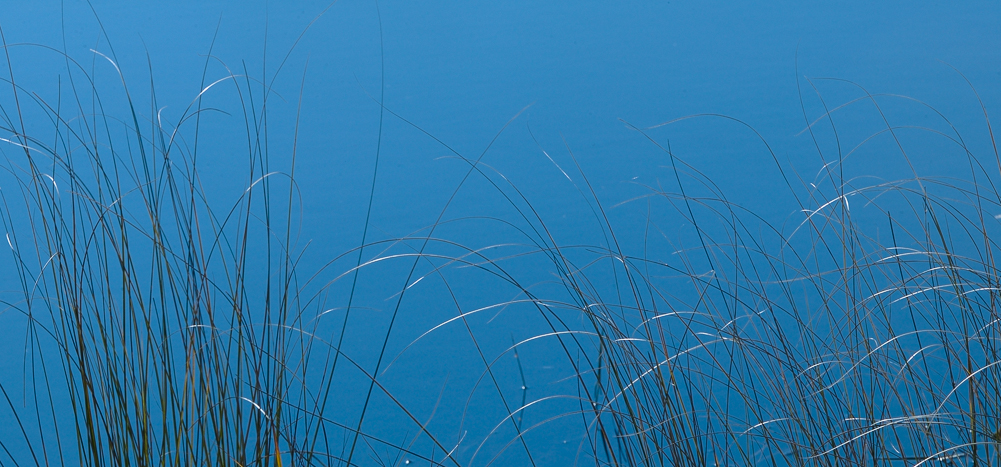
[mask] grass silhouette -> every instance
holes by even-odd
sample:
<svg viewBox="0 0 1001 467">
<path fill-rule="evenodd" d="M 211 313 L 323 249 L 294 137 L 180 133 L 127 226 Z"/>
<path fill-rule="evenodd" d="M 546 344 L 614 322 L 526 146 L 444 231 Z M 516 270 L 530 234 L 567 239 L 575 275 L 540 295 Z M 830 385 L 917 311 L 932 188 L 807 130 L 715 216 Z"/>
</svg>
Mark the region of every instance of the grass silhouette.
<svg viewBox="0 0 1001 467">
<path fill-rule="evenodd" d="M 370 239 L 368 218 L 358 247 L 328 261 L 319 271 L 302 271 L 297 225 L 301 219 L 295 169 L 297 136 L 278 150 L 269 129 L 273 82 L 239 69 L 209 80 L 210 50 L 200 92 L 173 124 L 163 120 L 152 91 L 149 103 L 136 101 L 114 55 L 95 52 L 91 68 L 56 49 L 27 45 L 62 58 L 66 68 L 54 101 L 25 86 L 10 66 L 7 42 L 9 96 L 2 107 L 6 165 L 2 218 L 21 290 L 5 311 L 23 316 L 26 344 L 22 391 L 7 380 L 0 388 L 16 438 L 0 439 L 3 455 L 14 465 L 549 465 L 562 448 L 580 465 L 994 465 L 1000 463 L 998 277 L 995 261 L 1001 196 L 995 186 L 1001 165 L 986 109 L 982 109 L 993 154 L 977 154 L 945 116 L 910 97 L 874 95 L 854 84 L 858 98 L 829 109 L 819 90 L 820 116 L 803 111 L 806 130 L 824 163 L 812 181 L 783 166 L 761 137 L 798 210 L 781 226 L 749 210 L 655 136 L 680 120 L 634 131 L 664 152 L 675 187 L 650 186 L 640 201 L 652 207 L 643 241 L 663 243 L 673 254 L 630 254 L 581 167 L 562 172 L 588 203 L 605 242 L 585 245 L 563 244 L 521 190 L 481 159 L 464 156 L 425 131 L 466 166 L 466 174 L 428 227 L 403 238 Z M 215 135 L 215 118 L 239 128 L 243 138 L 232 170 L 243 180 L 243 190 L 226 204 L 199 170 L 199 147 Z M 468 180 L 482 180 L 510 209 L 511 216 L 451 217 L 450 205 Z M 851 176 L 850 159 L 878 141 L 889 142 L 909 175 L 887 180 Z M 916 132 L 946 143 L 964 166 L 962 179 L 927 176 L 909 139 Z M 882 110 L 885 100 L 901 100 L 932 111 L 938 127 L 896 125 Z M 865 106 L 882 125 L 857 141 L 841 137 L 840 110 Z M 425 371 L 446 369 L 454 379 L 428 399 L 409 390 Z M 510 237 L 505 242 L 476 245 L 456 240 L 480 229 Z M 96 83 L 96 69 L 113 70 L 119 80 L 111 91 Z M 215 108 L 206 101 L 217 92 L 235 96 L 236 108 Z M 724 119 L 759 139 L 752 126 L 725 115 L 684 117 Z M 378 296 L 386 311 L 364 315 L 367 297 Z M 659 221 L 662 217 L 688 226 L 676 237 Z M 529 326 L 531 334 L 513 338 L 513 325 Z M 386 107 L 383 115 L 418 127 Z M 369 204 L 377 189 L 377 158 Z M 432 299 L 444 317 L 423 305 Z M 273 157 L 290 162 L 276 169 Z"/>
</svg>

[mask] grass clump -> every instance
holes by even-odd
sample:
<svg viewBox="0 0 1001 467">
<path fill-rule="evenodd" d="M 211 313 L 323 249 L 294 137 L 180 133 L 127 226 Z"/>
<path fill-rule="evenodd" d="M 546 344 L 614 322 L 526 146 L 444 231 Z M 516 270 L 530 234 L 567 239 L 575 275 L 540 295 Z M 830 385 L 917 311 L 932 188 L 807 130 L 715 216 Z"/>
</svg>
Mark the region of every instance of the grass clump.
<svg viewBox="0 0 1001 467">
<path fill-rule="evenodd" d="M 7 56 L 19 46 L 48 51 L 65 64 L 53 99 L 25 86 L 10 67 L 2 109 L 6 164 L 2 218 L 21 290 L 5 304 L 26 333 L 22 391 L 8 377 L 1 386 L 11 427 L 0 441 L 7 462 L 18 465 L 545 465 L 570 462 L 585 465 L 991 465 L 1000 463 L 997 237 L 1001 198 L 995 185 L 1001 166 L 985 110 L 991 154 L 978 154 L 934 108 L 938 127 L 922 128 L 968 168 L 960 178 L 932 178 L 921 173 L 921 149 L 908 145 L 914 129 L 885 119 L 884 102 L 903 98 L 858 92 L 857 99 L 804 120 L 823 164 L 814 180 L 801 179 L 762 144 L 798 210 L 781 226 L 728 199 L 724 191 L 656 138 L 663 126 L 636 130 L 663 152 L 674 187 L 648 187 L 643 249 L 625 243 L 580 169 L 565 174 L 589 205 L 604 243 L 565 245 L 516 185 L 478 159 L 452 152 L 467 169 L 448 202 L 427 228 L 401 238 L 368 239 L 368 220 L 359 247 L 332 259 L 318 271 L 299 270 L 308 249 L 297 247 L 300 215 L 295 172 L 296 135 L 279 145 L 269 129 L 269 114 L 277 104 L 270 80 L 231 70 L 201 83 L 200 91 L 172 125 L 162 116 L 153 90 L 141 105 L 113 54 L 94 53 L 89 67 L 54 49 L 6 44 Z M 207 138 L 225 138 L 220 121 L 237 127 L 241 188 L 227 199 L 199 169 Z M 510 208 L 504 216 L 450 217 L 450 204 L 469 180 L 483 181 Z M 895 154 L 905 176 L 876 180 L 851 176 L 850 158 L 872 147 Z M 880 126 L 852 142 L 840 134 L 839 110 L 868 105 Z M 458 241 L 479 229 L 510 238 L 502 244 Z M 208 103 L 216 94 L 226 94 L 232 109 Z M 381 303 L 385 313 L 366 313 L 368 302 Z M 113 91 L 98 77 L 111 71 Z"/>
<path fill-rule="evenodd" d="M 146 113 L 131 97 L 129 86 L 113 58 L 96 51 L 91 70 L 58 51 L 67 64 L 54 103 L 23 87 L 12 69 L 6 80 L 13 104 L 4 107 L 5 151 L 12 182 L 4 193 L 21 193 L 24 211 L 5 197 L 4 221 L 24 299 L 10 306 L 26 316 L 26 349 L 27 406 L 18 406 L 8 388 L 4 389 L 7 404 L 25 439 L 1 441 L 11 460 L 46 465 L 192 465 L 249 465 L 262 462 L 280 464 L 279 453 L 293 424 L 315 431 L 316 419 L 301 414 L 305 407 L 296 405 L 304 395 L 298 385 L 308 344 L 295 329 L 301 325 L 292 255 L 281 247 L 290 234 L 289 209 L 290 193 L 282 204 L 270 196 L 273 174 L 268 174 L 267 118 L 251 102 L 268 96 L 255 95 L 250 78 L 233 75 L 205 86 L 205 92 L 226 84 L 249 102 L 245 105 L 247 189 L 227 212 L 217 213 L 210 207 L 197 170 L 201 121 L 207 112 L 200 94 L 179 120 L 195 129 L 190 133 L 163 125 L 153 95 Z M 115 71 L 120 100 L 105 102 L 95 75 L 102 66 Z M 44 134 L 24 131 L 36 123 L 32 117 L 51 125 Z"/>
</svg>

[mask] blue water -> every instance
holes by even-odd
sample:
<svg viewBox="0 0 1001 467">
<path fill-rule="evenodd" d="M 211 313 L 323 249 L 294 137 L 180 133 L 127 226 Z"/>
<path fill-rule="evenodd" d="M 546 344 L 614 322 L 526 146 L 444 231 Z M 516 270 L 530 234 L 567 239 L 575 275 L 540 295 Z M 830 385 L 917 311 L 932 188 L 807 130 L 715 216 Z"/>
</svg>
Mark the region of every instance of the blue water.
<svg viewBox="0 0 1001 467">
<path fill-rule="evenodd" d="M 6 44 L 40 44 L 62 50 L 97 78 L 108 113 L 127 116 L 115 61 L 143 118 L 152 118 L 150 74 L 161 118 L 174 124 L 198 93 L 209 49 L 208 83 L 232 73 L 274 82 L 269 121 L 272 170 L 288 171 L 295 121 L 299 118 L 295 174 L 301 202 L 300 271 L 312 271 L 361 243 L 377 150 L 380 158 L 367 241 L 426 235 L 470 167 L 454 154 L 484 163 L 518 187 L 562 246 L 607 244 L 602 221 L 594 216 L 585 176 L 627 253 L 641 254 L 649 211 L 645 199 L 649 187 L 676 187 L 666 154 L 637 130 L 692 114 L 724 114 L 751 125 L 769 145 L 743 124 L 717 117 L 697 118 L 646 131 L 648 135 L 722 187 L 727 196 L 779 226 L 798 209 L 773 161 L 810 183 L 826 161 L 805 132 L 804 108 L 811 121 L 823 114 L 818 92 L 831 107 L 873 92 L 919 98 L 947 116 L 975 153 L 991 154 L 981 106 L 957 69 L 971 81 L 989 113 L 1001 105 L 1001 5 L 995 2 L 549 2 L 439 3 L 343 0 L 328 7 L 326 2 L 186 2 L 135 3 L 69 0 L 5 4 L 0 19 Z M 402 355 L 384 375 L 386 383 L 424 418 L 444 386 L 445 402 L 436 422 L 464 462 L 504 413 L 483 381 L 464 414 L 462 408 L 483 368 L 462 328 L 450 326 L 402 353 L 404 347 L 431 327 L 456 316 L 455 305 L 439 283 L 408 289 L 406 312 L 392 331 L 388 356 Z M 377 310 L 354 317 L 343 348 L 373 369 L 397 292 L 404 286 L 409 260 L 364 269 L 355 306 Z M 247 187 L 247 178 L 234 163 L 246 138 L 222 122 L 199 141 L 200 172 L 208 198 L 226 206 Z M 59 54 L 34 46 L 8 47 L 15 80 L 47 100 L 55 98 L 67 65 Z M 473 321 L 489 360 L 516 341 L 545 331 L 530 309 L 487 310 Z M 481 177 L 475 175 L 458 190 L 444 217 L 483 216 L 517 219 L 514 209 Z M 576 392 L 551 341 L 521 352 L 529 385 L 548 385 L 536 395 Z M 583 439 L 575 420 L 560 419 L 532 434 L 541 466 L 570 463 Z M 527 241 L 518 231 L 484 219 L 447 224 L 434 233 L 473 248 Z M 846 176 L 871 175 L 891 179 L 911 176 L 885 140 L 855 154 Z M 465 311 L 517 297 L 514 289 L 477 287 L 489 278 L 453 270 L 449 278 Z M 13 337 L 2 342 L 4 385 L 22 390 L 23 318 L 8 312 L 0 318 Z M 399 442 L 416 435 L 382 399 L 364 427 Z M 903 125 L 943 125 L 914 102 L 886 98 L 884 111 Z M 847 108 L 842 138 L 856 142 L 883 125 L 870 109 Z M 354 384 L 331 413 L 352 425 L 365 387 Z M 546 263 L 516 262 L 514 274 L 546 291 Z M 959 174 L 955 162 L 926 156 L 918 161 L 919 173 L 940 176 Z M 213 106 L 238 113 L 239 102 L 225 83 L 207 97 Z M 519 399 L 517 368 L 509 361 L 498 368 L 512 402 Z M 680 242 L 697 240 L 679 219 L 663 218 L 667 236 Z M 354 255 L 332 265 L 317 282 L 328 281 L 353 265 Z M 0 265 L 0 290 L 16 289 L 16 270 Z M 535 413 L 534 423 L 577 406 L 556 403 Z M 668 256 L 680 246 L 666 242 L 646 246 L 649 256 Z M 19 440 L 20 433 L 6 422 L 0 437 Z M 4 109 L 11 110 L 10 89 L 2 88 Z M 344 294 L 348 281 L 342 278 L 331 290 Z M 477 454 L 476 464 L 485 464 L 493 454 Z M 330 299 L 329 307 L 344 306 L 343 297 Z M 389 112 L 384 114 L 380 133 L 380 98 Z M 389 253 L 413 253 L 398 244 Z M 378 248 L 366 250 L 366 259 L 380 254 Z M 27 122 L 44 130 L 45 120 Z"/>
</svg>

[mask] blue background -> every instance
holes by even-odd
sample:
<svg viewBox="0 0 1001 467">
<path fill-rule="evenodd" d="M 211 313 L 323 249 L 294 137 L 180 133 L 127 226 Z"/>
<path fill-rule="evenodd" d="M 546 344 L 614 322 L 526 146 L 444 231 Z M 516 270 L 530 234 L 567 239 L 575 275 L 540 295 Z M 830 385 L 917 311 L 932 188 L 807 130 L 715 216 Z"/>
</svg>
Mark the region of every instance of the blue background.
<svg viewBox="0 0 1001 467">
<path fill-rule="evenodd" d="M 331 7 L 296 41 L 304 29 L 328 5 L 324 2 L 116 2 L 57 2 L 5 2 L 0 18 L 6 43 L 47 44 L 96 69 L 110 106 L 117 104 L 113 69 L 89 49 L 115 57 L 137 102 L 148 102 L 151 67 L 158 107 L 167 121 L 175 121 L 197 94 L 207 51 L 215 38 L 208 80 L 225 76 L 224 63 L 237 73 L 271 77 L 295 44 L 275 81 L 271 125 L 275 147 L 290 148 L 300 87 L 302 94 L 296 173 L 302 204 L 300 247 L 309 252 L 299 269 L 312 270 L 360 243 L 379 134 L 379 95 L 383 90 L 385 107 L 413 123 L 386 114 L 369 240 L 403 237 L 434 222 L 468 167 L 421 129 L 470 159 L 478 157 L 508 121 L 517 115 L 482 159 L 524 192 L 561 244 L 602 244 L 604 237 L 585 196 L 577 192 L 585 174 L 627 251 L 640 251 L 648 212 L 644 200 L 621 204 L 648 193 L 646 186 L 676 185 L 664 153 L 629 125 L 647 127 L 691 114 L 714 113 L 738 118 L 758 131 L 787 170 L 811 182 L 825 161 L 803 129 L 823 112 L 809 78 L 831 108 L 865 94 L 856 86 L 823 77 L 849 80 L 871 92 L 913 96 L 945 114 L 977 154 L 991 154 L 985 119 L 973 91 L 950 65 L 971 80 L 989 113 L 1001 103 L 1001 5 L 997 2 L 720 2 L 414 2 L 342 0 Z M 722 118 L 698 118 L 650 130 L 650 135 L 725 189 L 727 196 L 779 225 L 797 208 L 763 143 L 747 128 Z M 386 376 L 420 405 L 436 398 L 447 376 L 460 398 L 480 373 L 477 360 L 450 354 L 445 333 Z M 201 177 L 211 198 L 226 206 L 247 185 L 244 175 L 234 176 L 232 144 L 241 136 L 222 134 L 201 140 Z M 55 88 L 61 57 L 33 47 L 9 48 L 17 80 L 42 94 Z M 446 218 L 468 215 L 512 215 L 502 198 L 479 178 L 464 185 Z M 889 180 L 908 175 L 897 156 L 883 155 L 875 142 L 870 151 L 859 151 L 851 170 Z M 384 318 L 360 319 L 347 344 L 364 362 L 382 340 Z M 444 235 L 475 247 L 509 242 L 510 232 L 468 222 Z M 403 285 L 395 270 L 377 270 L 362 289 L 370 306 L 388 308 L 385 298 Z M 885 99 L 887 115 L 902 124 L 941 126 L 942 122 L 909 100 Z M 394 356 L 423 331 L 455 314 L 445 310 L 405 319 L 390 354 Z M 843 137 L 856 143 L 881 127 L 876 114 L 849 109 Z M 483 327 L 499 335 L 495 354 L 510 344 L 509 335 L 521 338 L 538 333 L 531 321 L 510 320 Z M 919 174 L 950 176 L 958 165 L 928 145 L 917 166 Z M 23 339 L 3 341 L 4 373 L 19 375 Z M 530 381 L 558 381 L 544 355 L 525 360 Z M 14 271 L 0 266 L 0 285 L 14 284 Z M 273 167 L 287 167 L 289 153 L 273 152 Z M 693 238 L 679 227 L 667 234 L 682 243 Z M 576 451 L 553 447 L 550 455 L 564 460 Z M 219 108 L 232 108 L 236 101 L 220 91 Z M 649 253 L 667 255 L 677 246 L 663 243 Z M 467 278 L 467 292 L 475 303 L 476 279 Z M 555 446 L 564 440 L 556 427 L 549 434 Z M 349 414 L 358 394 L 343 396 Z M 497 413 L 484 409 L 484 420 L 496 420 Z M 443 419 L 456 421 L 462 414 L 444 413 Z M 490 296 L 483 303 L 508 299 Z"/>
</svg>

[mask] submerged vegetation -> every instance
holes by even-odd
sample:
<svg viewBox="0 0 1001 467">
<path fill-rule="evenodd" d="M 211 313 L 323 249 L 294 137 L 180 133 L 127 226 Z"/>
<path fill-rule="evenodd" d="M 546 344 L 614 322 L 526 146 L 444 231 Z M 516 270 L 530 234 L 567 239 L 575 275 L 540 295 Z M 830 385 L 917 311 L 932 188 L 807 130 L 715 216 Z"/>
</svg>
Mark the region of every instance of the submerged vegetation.
<svg viewBox="0 0 1001 467">
<path fill-rule="evenodd" d="M 565 174 L 588 202 L 604 243 L 564 245 L 520 189 L 480 160 L 451 151 L 467 170 L 448 203 L 468 180 L 482 180 L 509 207 L 508 216 L 455 217 L 447 203 L 428 227 L 404 237 L 373 240 L 366 221 L 360 245 L 308 272 L 301 267 L 314 252 L 298 238 L 303 215 L 296 182 L 297 130 L 287 141 L 271 134 L 272 82 L 232 68 L 212 79 L 209 54 L 200 93 L 172 124 L 161 117 L 154 92 L 140 102 L 113 55 L 95 52 L 89 65 L 39 45 L 65 62 L 55 95 L 31 88 L 9 67 L 0 123 L 6 172 L 2 181 L 2 219 L 20 291 L 4 296 L 7 336 L 24 336 L 23 373 L 1 381 L 4 428 L 0 448 L 3 465 L 556 465 L 677 466 L 734 465 L 996 465 L 1001 463 L 1001 392 L 998 248 L 1001 164 L 985 108 L 990 154 L 977 154 L 945 116 L 915 100 L 855 90 L 858 98 L 805 117 L 805 136 L 816 141 L 819 175 L 803 180 L 760 143 L 798 209 L 781 225 L 751 211 L 677 155 L 658 134 L 673 123 L 635 130 L 663 152 L 674 187 L 657 186 L 619 209 L 644 209 L 648 216 L 640 255 L 621 236 L 580 168 Z M 199 172 L 211 139 L 239 130 L 227 163 L 243 182 L 238 193 L 215 188 L 222 182 Z M 889 142 L 905 175 L 894 180 L 856 177 L 849 158 L 878 142 Z M 917 129 L 884 118 L 884 100 L 906 100 L 931 111 L 938 126 Z M 884 124 L 859 139 L 842 138 L 839 110 L 866 107 Z M 945 178 L 921 172 L 926 157 L 950 157 L 965 176 Z M 931 135 L 948 154 L 911 147 L 913 134 Z M 502 243 L 472 244 L 478 229 L 508 236 Z M 207 103 L 223 93 L 233 109 Z M 95 77 L 110 72 L 114 87 Z"/>
</svg>

